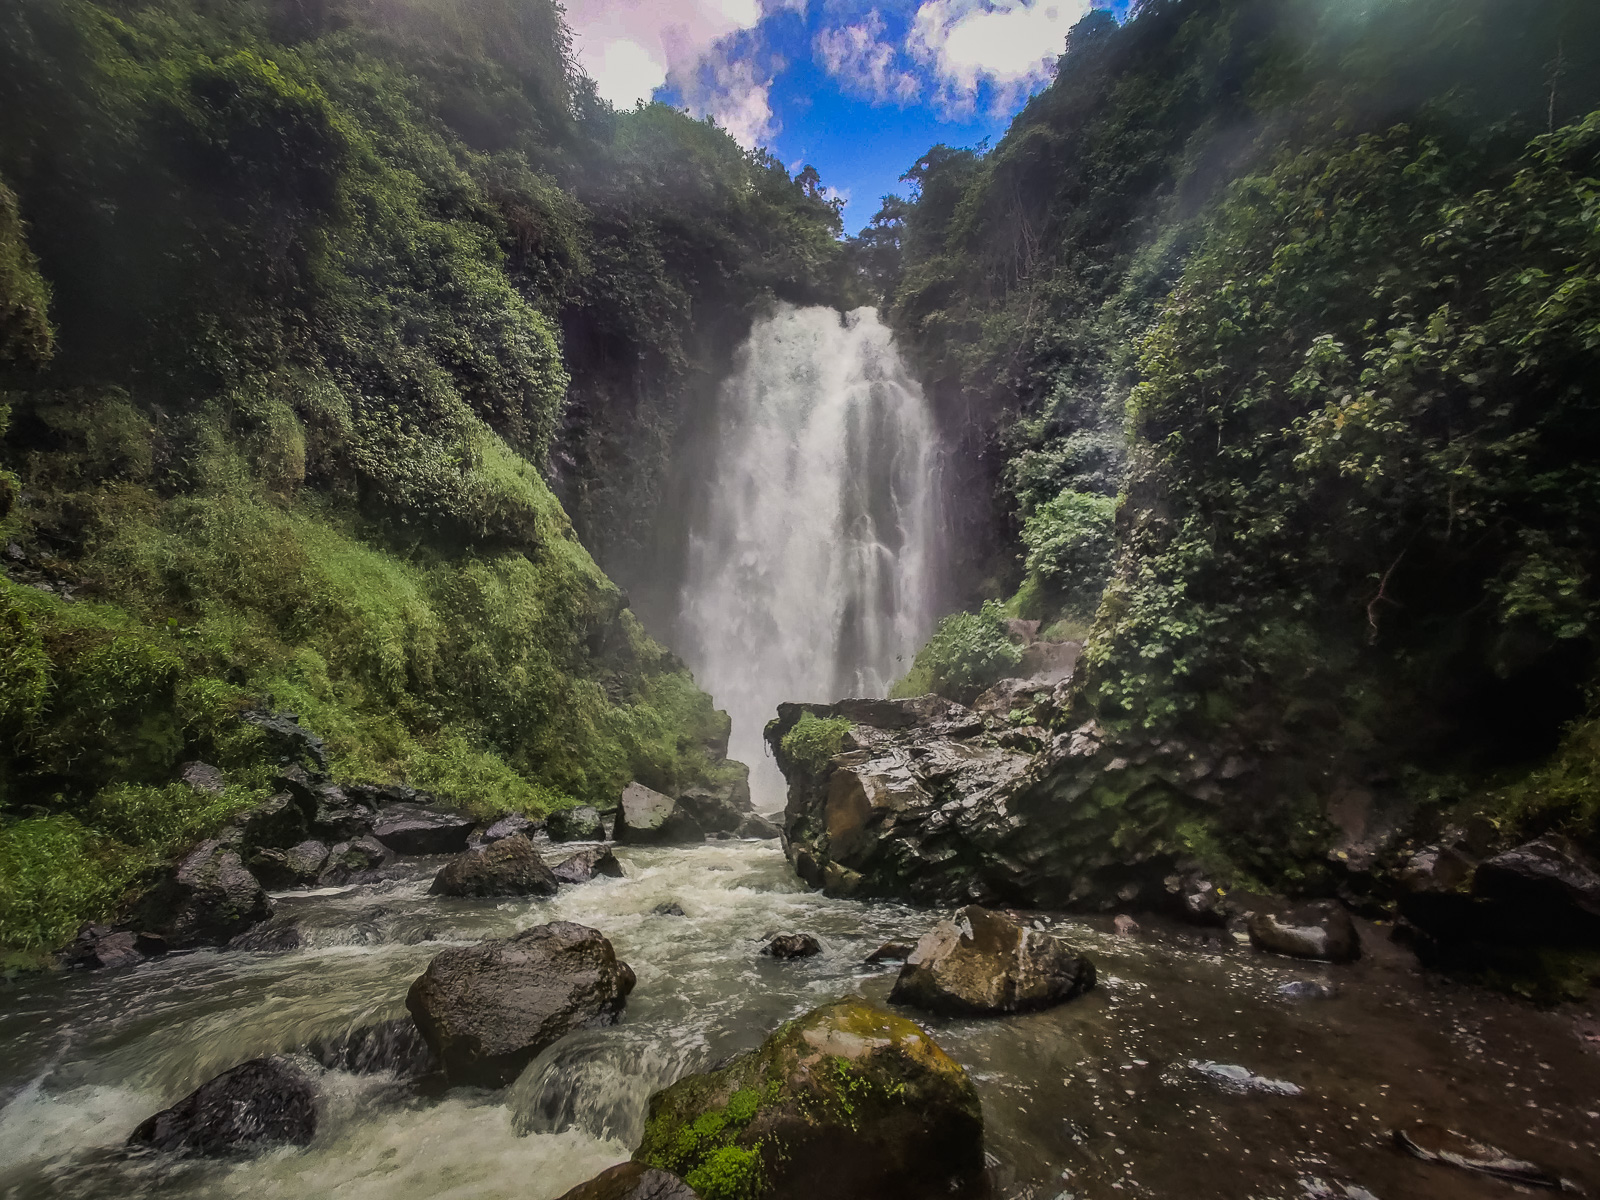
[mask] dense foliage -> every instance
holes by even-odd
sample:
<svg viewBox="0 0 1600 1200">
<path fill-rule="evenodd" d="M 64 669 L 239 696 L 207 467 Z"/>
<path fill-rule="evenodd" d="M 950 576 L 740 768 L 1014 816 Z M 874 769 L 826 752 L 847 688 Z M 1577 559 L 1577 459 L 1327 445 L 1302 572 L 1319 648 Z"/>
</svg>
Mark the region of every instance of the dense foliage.
<svg viewBox="0 0 1600 1200">
<path fill-rule="evenodd" d="M 1004 608 L 997 601 L 988 600 L 975 612 L 957 612 L 942 619 L 927 644 L 918 651 L 910 671 L 891 691 L 894 696 L 914 696 L 930 692 L 970 700 L 989 685 L 1013 673 L 1023 657 L 1022 647 L 1011 640 Z"/>
<path fill-rule="evenodd" d="M 554 448 L 558 479 L 595 545 L 621 545 L 659 485 L 695 372 L 770 299 L 829 297 L 845 284 L 836 206 L 767 156 L 746 154 L 720 129 L 659 105 L 614 112 L 573 65 L 559 7 L 547 0 L 328 1 L 23 0 L 0 7 L 0 541 L 7 578 L 0 580 L 0 943 L 47 948 L 257 791 L 271 771 L 242 709 L 289 708 L 328 741 L 341 778 L 402 778 L 485 812 L 610 800 L 629 777 L 669 789 L 717 776 L 726 720 L 628 611 L 626 597 L 596 565 L 543 476 Z M 238 786 L 222 805 L 169 786 L 179 761 L 214 760 Z M 627 479 L 612 480 L 605 455 L 627 456 Z"/>
<path fill-rule="evenodd" d="M 1600 10 L 1581 2 L 1528 6 L 1501 0 L 1147 0 L 1123 25 L 1094 13 L 1073 30 L 1056 77 L 985 154 L 936 147 L 911 170 L 912 202 L 892 201 L 855 247 L 994 508 L 972 513 L 966 543 L 1005 551 L 965 564 L 976 595 L 1012 596 L 1011 612 L 1046 619 L 1093 607 L 1108 576 L 1077 684 L 1079 711 L 1115 728 L 1186 735 L 1294 766 L 1273 775 L 1283 831 L 1261 861 L 1321 851 L 1318 789 L 1349 785 L 1488 806 L 1502 824 L 1600 837 L 1580 782 L 1593 777 L 1595 489 L 1600 210 Z"/>
</svg>

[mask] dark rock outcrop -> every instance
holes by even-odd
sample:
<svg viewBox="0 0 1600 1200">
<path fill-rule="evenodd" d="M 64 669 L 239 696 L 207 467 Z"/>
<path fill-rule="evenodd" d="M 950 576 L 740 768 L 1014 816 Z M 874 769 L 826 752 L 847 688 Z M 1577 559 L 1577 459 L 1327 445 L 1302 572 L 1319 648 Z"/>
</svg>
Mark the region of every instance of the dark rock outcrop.
<svg viewBox="0 0 1600 1200">
<path fill-rule="evenodd" d="M 390 860 L 391 856 L 384 845 L 369 837 L 363 837 L 334 845 L 330 850 L 326 864 L 319 881 L 328 885 L 338 885 L 350 882 L 353 878 L 380 867 Z"/>
<path fill-rule="evenodd" d="M 728 782 L 703 785 L 681 793 L 676 800 L 677 811 L 691 820 L 705 833 L 736 833 L 744 819 L 753 814 L 747 771 Z"/>
<path fill-rule="evenodd" d="M 635 982 L 634 972 L 616 957 L 611 945 L 598 931 L 568 921 L 533 927 L 514 937 L 438 954 L 408 991 L 406 1004 L 430 1048 L 452 1082 L 498 1087 L 509 1083 L 540 1051 L 571 1030 L 615 1023 Z"/>
<path fill-rule="evenodd" d="M 286 791 L 273 795 L 239 816 L 236 822 L 242 842 L 248 848 L 286 849 L 307 839 L 309 829 L 304 810 L 295 797 Z"/>
<path fill-rule="evenodd" d="M 820 953 L 821 947 L 816 938 L 807 934 L 781 934 L 771 937 L 761 949 L 760 953 L 778 960 L 790 960 L 809 957 Z"/>
<path fill-rule="evenodd" d="M 518 814 L 511 814 L 500 818 L 487 827 L 477 838 L 482 842 L 487 843 L 497 841 L 520 833 L 530 838 L 545 824 Z"/>
<path fill-rule="evenodd" d="M 165 939 L 156 935 L 124 930 L 115 930 L 105 925 L 86 923 L 79 930 L 74 940 L 60 954 L 61 965 L 69 967 L 91 969 L 131 966 L 164 953 L 166 949 Z"/>
<path fill-rule="evenodd" d="M 317 1126 L 317 1096 L 311 1081 L 290 1065 L 278 1059 L 265 1058 L 248 1061 L 220 1074 L 178 1102 L 144 1121 L 130 1134 L 129 1143 L 181 1155 L 215 1156 L 279 1144 L 309 1145 Z"/>
<path fill-rule="evenodd" d="M 272 713 L 262 710 L 252 710 L 240 713 L 240 719 L 260 731 L 267 743 L 270 751 L 284 764 L 299 764 L 325 776 L 328 769 L 325 743 L 320 737 L 300 725 L 298 715 L 291 712 Z"/>
<path fill-rule="evenodd" d="M 459 814 L 418 810 L 392 809 L 384 812 L 372 830 L 372 836 L 389 850 L 402 855 L 423 855 L 456 854 L 465 850 L 476 823 L 472 818 Z"/>
<path fill-rule="evenodd" d="M 231 837 L 208 840 L 193 849 L 164 881 L 142 899 L 133 924 L 158 933 L 175 949 L 206 944 L 221 944 L 272 916 L 272 905 L 260 882 L 242 863 L 236 832 Z"/>
<path fill-rule="evenodd" d="M 324 1067 L 362 1075 L 389 1070 L 402 1078 L 425 1074 L 431 1064 L 431 1055 L 426 1040 L 414 1021 L 408 1016 L 358 1027 L 338 1036 L 315 1039 L 305 1047 L 307 1053 Z"/>
<path fill-rule="evenodd" d="M 683 1180 L 669 1172 L 634 1162 L 626 1162 L 610 1168 L 594 1178 L 566 1192 L 558 1200 L 699 1200 L 698 1195 Z"/>
<path fill-rule="evenodd" d="M 742 838 L 760 839 L 767 840 L 781 838 L 782 830 L 766 817 L 753 812 L 743 816 L 734 831 L 735 836 Z"/>
<path fill-rule="evenodd" d="M 621 878 L 624 874 L 622 865 L 611 850 L 602 847 L 576 852 L 552 868 L 552 873 L 559 882 L 574 884 L 586 882 L 598 875 Z"/>
<path fill-rule="evenodd" d="M 1515 919 L 1539 930 L 1545 940 L 1557 943 L 1600 941 L 1600 870 L 1568 839 L 1552 834 L 1490 858 L 1479 865 L 1473 878 L 1473 894 L 1502 908 Z"/>
<path fill-rule="evenodd" d="M 624 788 L 617 814 L 614 835 L 617 841 L 630 844 L 686 844 L 704 842 L 705 832 L 698 822 L 671 797 L 635 782 Z"/>
<path fill-rule="evenodd" d="M 307 839 L 285 850 L 260 849 L 249 857 L 248 866 L 265 887 L 277 889 L 310 886 L 320 878 L 330 859 L 330 848 L 319 840 Z"/>
<path fill-rule="evenodd" d="M 976 1090 L 964 1071 L 914 1023 L 852 998 L 829 1004 L 781 1027 L 760 1046 L 719 1070 L 683 1079 L 650 1098 L 647 1127 L 634 1161 L 678 1173 L 692 1188 L 714 1183 L 726 1192 L 772 1200 L 882 1200 L 889 1197 L 943 1197 L 970 1200 L 983 1194 L 982 1112 Z"/>
<path fill-rule="evenodd" d="M 940 1013 L 982 1015 L 1030 1011 L 1050 1007 L 1070 999 L 1095 986 L 1095 967 L 1047 934 L 1021 926 L 1004 915 L 969 905 L 925 935 L 903 965 L 889 1000 Z"/>
<path fill-rule="evenodd" d="M 1251 913 L 1248 925 L 1249 938 L 1257 948 L 1282 955 L 1341 963 L 1355 960 L 1361 953 L 1360 939 L 1349 912 L 1337 901 L 1324 901 L 1306 905 L 1285 914 L 1265 912 Z"/>
<path fill-rule="evenodd" d="M 182 763 L 179 768 L 179 781 L 186 784 L 197 792 L 219 796 L 225 790 L 226 781 L 222 771 L 213 765 L 198 761 Z"/>
<path fill-rule="evenodd" d="M 482 897 L 501 896 L 554 895 L 559 887 L 558 879 L 545 864 L 530 840 L 520 833 L 488 844 L 480 849 L 464 851 L 449 862 L 437 873 L 430 890 L 433 894 Z"/>
<path fill-rule="evenodd" d="M 560 810 L 547 817 L 546 828 L 551 840 L 558 842 L 604 840 L 604 831 L 601 816 L 593 806 L 581 805 L 570 809 Z"/>
</svg>

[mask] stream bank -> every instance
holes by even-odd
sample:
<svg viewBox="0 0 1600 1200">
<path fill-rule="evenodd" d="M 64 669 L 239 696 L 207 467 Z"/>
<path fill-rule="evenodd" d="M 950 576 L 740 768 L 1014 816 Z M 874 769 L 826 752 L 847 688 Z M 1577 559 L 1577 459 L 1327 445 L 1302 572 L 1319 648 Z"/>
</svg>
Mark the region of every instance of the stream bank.
<svg viewBox="0 0 1600 1200">
<path fill-rule="evenodd" d="M 392 880 L 274 895 L 279 920 L 297 924 L 303 947 L 283 955 L 203 949 L 121 969 L 27 977 L 6 988 L 0 1008 L 0 1197 L 343 1197 L 549 1200 L 633 1152 L 651 1091 L 759 1043 L 780 1022 L 848 993 L 884 1006 L 898 968 L 862 965 L 879 943 L 925 932 L 939 914 L 893 902 L 864 903 L 813 893 L 794 877 L 775 841 L 726 841 L 685 848 L 617 847 L 625 875 L 562 888 L 552 899 L 465 900 L 427 894 L 442 858 L 407 859 Z M 1508 1184 L 1413 1160 L 1390 1144 L 1389 1129 L 1423 1119 L 1477 1136 L 1600 1193 L 1592 1148 L 1600 1070 L 1594 1010 L 1540 1011 L 1503 997 L 1433 981 L 1367 926 L 1362 962 L 1328 967 L 1258 953 L 1223 931 L 1199 931 L 1145 917 L 1133 936 L 1117 936 L 1109 918 L 1029 913 L 1097 964 L 1098 988 L 1054 1010 L 996 1020 L 915 1017 L 972 1076 L 982 1099 L 995 1196 L 1010 1200 L 1125 1196 L 1300 1199 L 1317 1186 L 1361 1188 L 1382 1200 L 1490 1200 L 1510 1194 Z M 560 919 L 600 928 L 639 977 L 617 1027 L 572 1034 L 540 1055 L 508 1089 L 434 1089 L 383 1070 L 365 1075 L 303 1063 L 317 1077 L 325 1112 L 312 1146 L 236 1161 L 182 1162 L 123 1153 L 122 1142 L 139 1122 L 236 1062 L 327 1040 L 403 1015 L 405 991 L 437 952 Z M 771 931 L 809 931 L 823 952 L 791 963 L 757 953 Z M 1337 985 L 1333 999 L 1293 1000 L 1279 988 L 1307 979 Z M 676 903 L 685 916 L 657 915 L 657 906 Z M 575 847 L 540 845 L 554 859 Z"/>
</svg>

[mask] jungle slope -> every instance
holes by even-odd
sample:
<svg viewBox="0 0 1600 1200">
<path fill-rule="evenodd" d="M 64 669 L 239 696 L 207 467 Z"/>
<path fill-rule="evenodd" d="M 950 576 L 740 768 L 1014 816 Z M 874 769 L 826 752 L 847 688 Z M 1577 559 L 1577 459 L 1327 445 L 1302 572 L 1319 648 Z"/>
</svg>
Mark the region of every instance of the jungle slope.
<svg viewBox="0 0 1600 1200">
<path fill-rule="evenodd" d="M 1010 615 L 1080 624 L 1089 637 L 1061 728 L 1092 720 L 1110 739 L 1252 765 L 1206 804 L 1145 773 L 1123 790 L 1101 777 L 1087 799 L 1110 821 L 1106 843 L 1131 860 L 1146 852 L 1202 862 L 1215 878 L 1317 892 L 1349 886 L 1350 811 L 1400 853 L 1484 817 L 1498 844 L 1555 832 L 1600 849 L 1596 719 L 1597 353 L 1600 349 L 1600 14 L 1592 5 L 1408 0 L 1354 6 L 1314 0 L 1150 0 L 1123 27 L 1095 13 L 1074 29 L 1057 75 L 987 155 L 936 147 L 911 172 L 916 202 L 890 205 L 861 242 L 892 319 L 994 505 L 974 512 L 969 543 L 1004 549 L 967 565 L 974 594 L 1009 600 Z M 918 660 L 922 678 L 970 678 L 970 661 L 1005 674 L 1004 624 L 994 609 L 957 618 Z"/>
<path fill-rule="evenodd" d="M 718 129 L 659 106 L 614 113 L 575 68 L 558 7 L 543 0 L 365 3 L 24 0 L 0 15 L 0 564 L 0 951 L 31 958 L 67 940 L 80 920 L 114 913 L 171 856 L 262 794 L 275 764 L 244 710 L 289 710 L 329 742 L 336 778 L 409 781 L 484 815 L 611 801 L 631 777 L 670 791 L 738 771 L 720 757 L 728 726 L 678 661 L 649 638 L 583 544 L 543 476 L 551 446 L 593 446 L 646 425 L 620 403 L 608 357 L 667 362 L 657 407 L 676 420 L 676 377 L 708 372 L 717 347 L 771 299 L 835 295 L 843 278 L 836 209 L 768 157 L 748 155 Z M 173 782 L 178 764 L 198 757 L 224 768 L 231 787 L 215 798 Z M 598 485 L 575 493 L 587 513 L 604 507 Z"/>
</svg>

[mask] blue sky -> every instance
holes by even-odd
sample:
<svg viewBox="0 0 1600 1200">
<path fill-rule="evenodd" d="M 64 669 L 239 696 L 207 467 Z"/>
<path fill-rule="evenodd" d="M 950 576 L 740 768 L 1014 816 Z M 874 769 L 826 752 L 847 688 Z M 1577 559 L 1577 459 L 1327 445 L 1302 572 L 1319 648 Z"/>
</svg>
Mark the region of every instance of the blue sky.
<svg viewBox="0 0 1600 1200">
<path fill-rule="evenodd" d="M 1068 30 L 1091 6 L 1124 13 L 1127 0 L 566 0 L 580 59 L 607 99 L 622 108 L 644 99 L 658 99 L 714 119 L 748 147 L 765 146 L 793 170 L 810 163 L 845 201 L 845 229 L 852 235 L 871 219 L 883 194 L 905 191 L 898 178 L 935 142 L 967 147 L 998 139 L 1027 96 L 1047 84 Z"/>
</svg>

